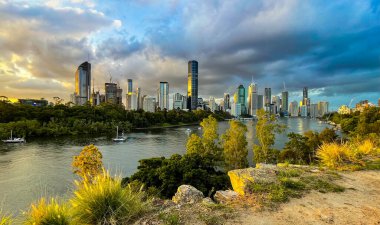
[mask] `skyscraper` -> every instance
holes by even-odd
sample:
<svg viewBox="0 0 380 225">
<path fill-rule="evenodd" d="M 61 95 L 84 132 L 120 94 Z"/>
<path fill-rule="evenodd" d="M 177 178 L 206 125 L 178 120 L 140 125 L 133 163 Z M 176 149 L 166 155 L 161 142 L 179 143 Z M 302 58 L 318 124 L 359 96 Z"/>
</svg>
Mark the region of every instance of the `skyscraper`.
<svg viewBox="0 0 380 225">
<path fill-rule="evenodd" d="M 297 101 L 294 101 L 290 103 L 289 109 L 289 113 L 291 117 L 297 117 L 298 115 L 299 110 L 298 103 Z"/>
<path fill-rule="evenodd" d="M 115 104 L 122 105 L 123 103 L 122 98 L 122 94 L 123 90 L 119 87 L 117 87 L 116 100 Z"/>
<path fill-rule="evenodd" d="M 160 85 L 158 91 L 158 107 L 162 110 L 166 109 L 169 110 L 169 86 L 168 82 L 160 82 Z"/>
<path fill-rule="evenodd" d="M 246 100 L 245 89 L 243 85 L 239 85 L 239 87 L 237 89 L 237 102 L 235 102 L 241 105 L 241 114 L 246 114 Z"/>
<path fill-rule="evenodd" d="M 126 108 L 127 110 L 131 110 L 132 106 L 131 107 L 132 101 L 133 86 L 132 79 L 128 79 L 128 83 L 126 97 Z"/>
<path fill-rule="evenodd" d="M 187 107 L 189 110 L 193 110 L 197 109 L 198 103 L 198 62 L 194 60 L 192 60 L 188 62 L 188 82 L 187 101 Z"/>
<path fill-rule="evenodd" d="M 307 105 L 307 101 L 306 103 L 308 96 L 308 89 L 309 88 L 305 87 L 303 89 L 303 105 Z"/>
<path fill-rule="evenodd" d="M 271 102 L 271 88 L 265 88 L 264 96 L 264 100 L 265 108 L 268 112 Z"/>
<path fill-rule="evenodd" d="M 282 94 L 282 100 L 281 111 L 286 115 L 288 115 L 289 109 L 288 107 L 289 105 L 288 91 L 283 91 Z"/>
<path fill-rule="evenodd" d="M 228 93 L 224 93 L 224 111 L 226 111 L 230 109 L 231 109 L 230 96 L 230 94 Z"/>
<path fill-rule="evenodd" d="M 137 107 L 138 111 L 139 109 L 143 109 L 143 104 L 141 92 L 141 88 L 137 88 L 136 92 L 137 96 Z"/>
<path fill-rule="evenodd" d="M 79 105 L 83 105 L 87 102 L 91 100 L 91 64 L 86 61 L 80 65 L 76 71 L 75 76 L 75 91 L 74 95 L 75 99 L 75 104 Z"/>
<path fill-rule="evenodd" d="M 248 114 L 252 116 L 255 115 L 256 115 L 257 109 L 257 85 L 255 83 L 251 83 L 248 88 Z"/>
<path fill-rule="evenodd" d="M 186 97 L 179 93 L 175 93 L 177 94 L 174 94 L 173 99 L 173 109 L 181 109 L 181 110 L 186 108 Z"/>
<path fill-rule="evenodd" d="M 105 83 L 105 101 L 109 103 L 116 104 L 117 102 L 117 84 L 115 83 Z"/>
</svg>

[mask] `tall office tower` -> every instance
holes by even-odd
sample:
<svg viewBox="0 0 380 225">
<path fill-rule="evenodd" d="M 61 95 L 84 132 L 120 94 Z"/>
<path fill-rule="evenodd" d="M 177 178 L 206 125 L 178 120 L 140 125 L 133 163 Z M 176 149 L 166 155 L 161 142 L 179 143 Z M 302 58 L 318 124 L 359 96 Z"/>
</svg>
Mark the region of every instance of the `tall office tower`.
<svg viewBox="0 0 380 225">
<path fill-rule="evenodd" d="M 92 95 L 91 99 L 92 101 L 92 105 L 95 106 L 100 105 L 100 95 L 99 91 L 95 91 L 97 92 L 93 92 Z"/>
<path fill-rule="evenodd" d="M 169 86 L 168 82 L 160 82 L 160 85 L 158 91 L 158 107 L 162 110 L 166 109 L 169 110 Z"/>
<path fill-rule="evenodd" d="M 123 105 L 122 96 L 122 94 L 123 90 L 119 87 L 118 86 L 116 96 L 116 100 L 115 104 L 119 105 Z"/>
<path fill-rule="evenodd" d="M 278 114 L 280 110 L 281 100 L 279 96 L 273 96 L 272 99 L 273 108 L 272 112 L 275 114 Z"/>
<path fill-rule="evenodd" d="M 174 93 L 173 100 L 173 109 L 179 109 L 181 110 L 186 108 L 186 102 L 187 104 L 185 96 L 181 95 L 180 93 L 176 93 L 175 95 Z"/>
<path fill-rule="evenodd" d="M 288 96 L 288 91 L 283 91 L 282 94 L 282 100 L 281 111 L 286 115 L 288 115 L 289 110 L 288 107 L 289 104 L 288 99 L 289 101 Z"/>
<path fill-rule="evenodd" d="M 298 102 L 296 101 L 294 101 L 290 103 L 289 108 L 289 113 L 291 117 L 297 117 L 298 115 L 299 109 Z"/>
<path fill-rule="evenodd" d="M 229 110 L 227 109 L 231 109 L 230 96 L 230 94 L 228 93 L 224 93 L 224 111 Z"/>
<path fill-rule="evenodd" d="M 75 102 L 74 103 L 78 105 L 83 105 L 87 102 L 91 100 L 91 64 L 86 61 L 80 65 L 76 71 L 75 76 L 75 94 L 74 92 L 75 99 L 74 97 Z"/>
<path fill-rule="evenodd" d="M 117 84 L 115 83 L 105 83 L 105 101 L 109 103 L 116 104 L 117 102 Z"/>
<path fill-rule="evenodd" d="M 128 79 L 128 83 L 126 97 L 126 110 L 131 110 L 132 96 L 133 90 L 133 86 L 132 79 Z"/>
<path fill-rule="evenodd" d="M 155 112 L 156 104 L 156 98 L 152 97 L 144 97 L 143 100 L 143 110 L 146 112 Z"/>
<path fill-rule="evenodd" d="M 189 110 L 193 110 L 197 109 L 198 103 L 198 62 L 194 60 L 192 60 L 188 62 L 188 80 L 187 99 L 187 107 Z"/>
<path fill-rule="evenodd" d="M 209 100 L 209 107 L 211 112 L 215 112 L 217 110 L 217 106 L 215 100 L 215 98 L 214 97 L 210 97 Z"/>
<path fill-rule="evenodd" d="M 307 111 L 307 106 L 306 105 L 302 105 L 300 108 L 300 113 L 301 117 L 307 117 L 308 116 Z"/>
<path fill-rule="evenodd" d="M 237 102 L 235 102 L 241 105 L 241 114 L 246 114 L 246 100 L 245 89 L 243 85 L 239 85 L 239 87 L 237 89 Z"/>
<path fill-rule="evenodd" d="M 309 88 L 305 87 L 303 89 L 303 97 L 302 102 L 303 100 L 303 105 L 307 105 L 308 93 L 308 89 Z"/>
<path fill-rule="evenodd" d="M 271 88 L 265 88 L 264 97 L 264 102 L 266 111 L 268 111 L 271 103 Z"/>
<path fill-rule="evenodd" d="M 248 88 L 248 114 L 252 116 L 255 115 L 256 115 L 257 107 L 257 85 L 255 83 L 251 83 Z"/>
<path fill-rule="evenodd" d="M 318 104 L 311 104 L 310 107 L 310 116 L 311 118 L 315 118 L 318 117 Z"/>
<path fill-rule="evenodd" d="M 141 88 L 137 88 L 136 92 L 137 96 L 137 110 L 142 109 L 143 109 L 143 104 L 141 92 Z"/>
<path fill-rule="evenodd" d="M 329 112 L 328 107 L 329 107 L 329 103 L 325 101 L 321 101 L 319 102 L 318 103 L 318 116 L 321 117 Z"/>
<path fill-rule="evenodd" d="M 264 99 L 263 95 L 257 95 L 257 110 L 265 108 L 264 107 Z"/>
</svg>

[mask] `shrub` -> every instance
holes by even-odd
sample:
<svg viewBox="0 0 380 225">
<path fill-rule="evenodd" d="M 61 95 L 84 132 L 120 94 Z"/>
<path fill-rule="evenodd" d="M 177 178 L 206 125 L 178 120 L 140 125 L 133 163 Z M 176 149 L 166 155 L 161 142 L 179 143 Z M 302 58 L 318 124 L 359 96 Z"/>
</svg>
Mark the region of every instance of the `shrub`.
<svg viewBox="0 0 380 225">
<path fill-rule="evenodd" d="M 74 215 L 77 219 L 79 224 L 100 224 L 104 225 L 113 224 L 125 224 L 129 222 L 150 209 L 150 200 L 146 199 L 146 196 L 144 192 L 130 186 L 123 188 L 121 184 L 121 180 L 119 177 L 113 178 L 110 177 L 109 173 L 103 170 L 103 173 L 98 175 L 90 182 L 86 177 L 83 182 L 75 182 L 77 189 L 74 193 L 75 195 L 71 200 Z"/>
<path fill-rule="evenodd" d="M 74 171 L 74 173 L 78 175 L 83 178 L 87 177 L 90 179 L 95 176 L 99 173 L 101 172 L 103 164 L 102 161 L 102 155 L 98 148 L 93 145 L 89 145 L 84 147 L 78 156 L 74 156 L 74 160 L 73 160 L 72 164 Z"/>
<path fill-rule="evenodd" d="M 13 222 L 13 220 L 11 216 L 6 214 L 3 214 L 0 209 L 0 225 L 11 225 Z"/>
<path fill-rule="evenodd" d="M 50 202 L 48 202 L 42 197 L 37 204 L 32 204 L 30 211 L 26 213 L 27 218 L 26 219 L 25 224 L 36 225 L 67 225 L 72 224 L 72 218 L 70 217 L 69 208 L 65 205 L 61 205 L 53 198 L 50 199 Z"/>
<path fill-rule="evenodd" d="M 334 143 L 325 143 L 319 148 L 317 152 L 317 156 L 321 161 L 322 164 L 332 169 L 345 170 L 349 169 L 353 170 L 365 168 L 367 164 L 369 164 L 379 159 L 380 153 L 379 148 L 370 140 L 366 140 L 362 141 L 356 141 L 349 143 L 340 144 Z"/>
<path fill-rule="evenodd" d="M 158 189 L 161 197 L 170 198 L 176 193 L 178 187 L 183 184 L 188 184 L 193 186 L 204 193 L 204 195 L 209 196 L 213 194 L 217 190 L 228 189 L 230 186 L 229 178 L 226 173 L 217 170 L 214 166 L 214 158 L 211 154 L 203 157 L 197 154 L 187 154 L 183 156 L 176 154 L 167 159 L 163 157 L 159 158 L 144 159 L 139 161 L 138 171 L 129 178 L 124 178 L 123 183 L 133 182 L 133 181 L 137 180 L 145 184 L 147 188 L 154 187 Z"/>
</svg>

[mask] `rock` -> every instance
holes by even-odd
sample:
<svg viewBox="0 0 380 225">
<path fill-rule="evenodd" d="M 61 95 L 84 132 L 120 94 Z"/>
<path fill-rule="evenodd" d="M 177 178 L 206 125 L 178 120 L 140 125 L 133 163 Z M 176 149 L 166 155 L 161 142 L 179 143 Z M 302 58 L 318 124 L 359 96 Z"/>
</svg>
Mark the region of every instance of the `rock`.
<svg viewBox="0 0 380 225">
<path fill-rule="evenodd" d="M 248 185 L 254 182 L 267 183 L 272 183 L 277 182 L 276 172 L 280 169 L 275 166 L 276 165 L 261 164 L 257 164 L 260 166 L 257 168 L 249 168 L 233 170 L 228 172 L 233 189 L 236 192 L 240 195 L 244 195 L 248 193 L 249 193 Z"/>
<path fill-rule="evenodd" d="M 322 172 L 318 169 L 311 169 L 310 172 L 315 173 L 319 173 Z"/>
<path fill-rule="evenodd" d="M 207 206 L 215 205 L 215 202 L 209 197 L 204 198 L 202 200 L 202 204 L 206 205 Z"/>
<path fill-rule="evenodd" d="M 236 200 L 238 197 L 238 193 L 234 191 L 230 190 L 225 190 L 227 191 L 217 191 L 214 196 L 216 202 L 223 204 Z"/>
<path fill-rule="evenodd" d="M 179 186 L 175 195 L 173 196 L 172 201 L 177 204 L 185 204 L 189 203 L 191 204 L 199 202 L 204 198 L 204 196 L 202 192 L 198 190 L 194 187 L 190 185 L 183 185 Z"/>
<path fill-rule="evenodd" d="M 261 163 L 257 163 L 255 167 L 255 168 L 260 169 L 268 169 L 278 171 L 279 169 L 276 164 L 269 164 Z"/>
</svg>

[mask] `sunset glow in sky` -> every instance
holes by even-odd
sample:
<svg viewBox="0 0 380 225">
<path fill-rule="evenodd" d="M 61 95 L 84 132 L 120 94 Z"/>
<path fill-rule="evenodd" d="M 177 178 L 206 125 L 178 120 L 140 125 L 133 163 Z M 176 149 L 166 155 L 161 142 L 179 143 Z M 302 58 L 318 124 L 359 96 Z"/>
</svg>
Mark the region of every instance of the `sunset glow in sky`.
<svg viewBox="0 0 380 225">
<path fill-rule="evenodd" d="M 129 0 L 105 1 L 77 0 L 23 1 L 0 0 L 0 95 L 16 98 L 50 98 L 57 96 L 69 101 L 69 95 L 74 92 L 74 74 L 78 65 L 89 58 L 92 65 L 92 71 L 96 89 L 104 90 L 104 83 L 111 78 L 125 90 L 128 77 L 133 79 L 135 88 L 139 85 L 145 94 L 154 95 L 160 81 L 168 81 L 171 93 L 186 93 L 187 61 L 193 59 L 199 62 L 199 93 L 202 98 L 212 96 L 219 98 L 226 92 L 233 93 L 240 83 L 247 86 L 252 78 L 258 85 L 260 93 L 266 87 L 272 87 L 272 95 L 281 93 L 284 81 L 290 93 L 290 101 L 300 100 L 303 86 L 309 86 L 311 101 L 325 100 L 330 101 L 333 108 L 341 104 L 348 104 L 354 96 L 355 102 L 366 99 L 375 103 L 380 96 L 380 0 L 343 0 L 339 1 L 301 0 L 230 0 L 226 1 L 204 0 L 181 1 Z"/>
</svg>

